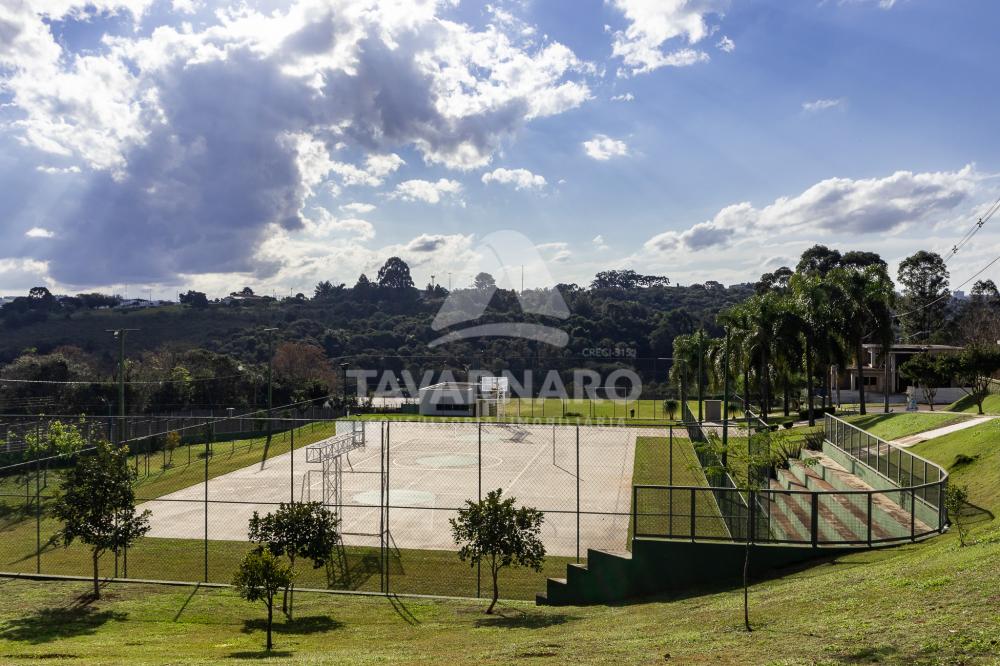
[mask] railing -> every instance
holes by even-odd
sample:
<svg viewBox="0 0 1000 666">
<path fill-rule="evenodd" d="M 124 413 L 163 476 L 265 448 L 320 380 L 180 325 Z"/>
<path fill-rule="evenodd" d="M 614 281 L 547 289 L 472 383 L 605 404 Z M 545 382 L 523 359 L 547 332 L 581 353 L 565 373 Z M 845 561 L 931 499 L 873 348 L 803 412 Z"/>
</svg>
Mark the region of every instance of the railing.
<svg viewBox="0 0 1000 666">
<path fill-rule="evenodd" d="M 878 438 L 832 415 L 824 416 L 825 452 L 857 477 L 864 479 L 872 489 L 810 489 L 801 483 L 802 489 L 762 487 L 749 490 L 739 489 L 728 474 L 712 473 L 720 467 L 705 447 L 697 447 L 709 486 L 635 485 L 632 490 L 633 532 L 636 537 L 790 544 L 818 546 L 868 546 L 917 540 L 942 532 L 948 522 L 943 500 L 948 476 L 940 466 Z M 688 430 L 706 440 L 712 435 L 709 427 L 693 423 Z"/>
</svg>

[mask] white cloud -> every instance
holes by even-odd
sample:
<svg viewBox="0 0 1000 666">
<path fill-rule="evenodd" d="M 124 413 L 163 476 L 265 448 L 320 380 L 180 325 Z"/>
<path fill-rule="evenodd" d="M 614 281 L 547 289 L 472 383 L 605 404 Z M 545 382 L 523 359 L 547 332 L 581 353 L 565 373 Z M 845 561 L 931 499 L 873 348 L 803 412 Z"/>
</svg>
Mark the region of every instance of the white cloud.
<svg viewBox="0 0 1000 666">
<path fill-rule="evenodd" d="M 77 166 L 61 167 L 41 165 L 36 167 L 36 171 L 52 175 L 61 174 L 80 173 L 81 169 Z"/>
<path fill-rule="evenodd" d="M 828 99 L 819 99 L 812 101 L 804 102 L 802 105 L 803 110 L 810 113 L 820 112 L 826 110 L 841 107 L 845 104 L 844 98 Z"/>
<path fill-rule="evenodd" d="M 24 236 L 31 238 L 52 238 L 55 236 L 54 232 L 44 228 L 35 226 L 25 232 Z"/>
<path fill-rule="evenodd" d="M 597 134 L 591 139 L 582 144 L 587 155 L 593 159 L 601 161 L 607 160 L 613 157 L 624 156 L 628 154 L 628 148 L 625 142 L 620 140 L 614 139 L 602 134 Z"/>
<path fill-rule="evenodd" d="M 572 253 L 569 249 L 568 243 L 564 242 L 550 242 L 536 245 L 536 249 L 541 252 L 546 261 L 558 263 L 565 263 L 572 257 Z"/>
<path fill-rule="evenodd" d="M 623 13 L 628 22 L 626 30 L 613 32 L 613 55 L 622 59 L 628 73 L 637 74 L 648 72 L 664 66 L 688 66 L 710 59 L 707 53 L 690 47 L 702 41 L 713 32 L 706 18 L 711 15 L 721 16 L 728 7 L 728 0 L 699 0 L 695 2 L 687 0 L 613 0 L 613 6 Z M 678 41 L 686 42 L 689 47 L 675 48 Z"/>
<path fill-rule="evenodd" d="M 796 196 L 782 197 L 760 210 L 748 202 L 731 205 L 719 211 L 713 219 L 696 224 L 684 231 L 666 231 L 646 241 L 645 249 L 655 252 L 681 253 L 728 246 L 738 240 L 753 238 L 761 241 L 773 239 L 792 240 L 800 237 L 817 238 L 836 232 L 846 234 L 891 234 L 915 225 L 929 225 L 967 200 L 981 177 L 971 165 L 954 172 L 916 173 L 902 170 L 883 178 L 862 179 L 834 178 L 821 181 Z"/>
<path fill-rule="evenodd" d="M 630 102 L 634 100 L 634 95 L 630 92 L 626 93 L 612 96 L 610 101 L 615 101 Z"/>
<path fill-rule="evenodd" d="M 316 207 L 311 210 L 311 215 L 303 218 L 305 233 L 314 238 L 327 238 L 337 235 L 346 235 L 362 240 L 369 240 L 375 237 L 375 231 L 373 225 L 365 220 L 354 218 L 337 218 L 324 208 Z"/>
<path fill-rule="evenodd" d="M 432 204 L 438 204 L 444 197 L 458 195 L 462 190 L 462 184 L 455 180 L 442 178 L 435 182 L 418 179 L 407 180 L 398 184 L 391 197 L 409 201 L 420 201 Z"/>
<path fill-rule="evenodd" d="M 544 177 L 522 168 L 514 169 L 498 168 L 491 172 L 484 173 L 481 179 L 484 184 L 488 184 L 493 182 L 510 185 L 514 185 L 516 190 L 529 189 L 541 189 L 545 187 L 547 183 Z"/>
<path fill-rule="evenodd" d="M 717 48 L 726 53 L 732 53 L 735 49 L 735 43 L 732 39 L 727 36 L 722 36 L 720 40 L 716 43 Z"/>
<path fill-rule="evenodd" d="M 259 251 L 279 227 L 292 236 L 308 224 L 303 213 L 319 195 L 338 197 L 350 187 L 378 187 L 405 165 L 400 155 L 413 150 L 425 163 L 463 171 L 488 165 L 502 144 L 529 122 L 577 107 L 592 97 L 589 81 L 598 71 L 563 44 L 536 35 L 532 27 L 498 14 L 496 22 L 481 29 L 444 18 L 453 0 L 335 0 L 296 0 L 266 11 L 244 2 L 208 15 L 199 0 L 171 0 L 172 12 L 146 12 L 154 0 L 49 0 L 44 3 L 0 2 L 0 65 L 4 95 L 10 99 L 13 120 L 0 130 L 30 148 L 56 155 L 89 171 L 86 187 L 61 198 L 50 212 L 57 239 L 40 259 L 50 260 L 56 279 L 73 284 L 98 284 L 112 273 L 122 280 L 149 282 L 206 274 L 274 272 L 281 261 L 272 251 Z M 93 21 L 94 48 L 75 52 L 54 37 L 48 21 L 85 13 L 118 12 L 126 28 L 100 35 L 104 21 Z M 456 195 L 461 186 L 445 177 L 430 186 L 412 179 L 398 189 L 398 197 L 433 202 Z M 199 11 L 198 22 L 176 24 L 177 13 Z"/>
<path fill-rule="evenodd" d="M 377 206 L 367 203 L 354 202 L 346 204 L 340 206 L 341 209 L 346 211 L 358 214 L 366 214 L 375 210 Z"/>
<path fill-rule="evenodd" d="M 592 243 L 596 249 L 600 250 L 604 250 L 609 249 L 609 247 L 604 239 L 603 235 L 597 235 L 592 239 Z"/>
</svg>

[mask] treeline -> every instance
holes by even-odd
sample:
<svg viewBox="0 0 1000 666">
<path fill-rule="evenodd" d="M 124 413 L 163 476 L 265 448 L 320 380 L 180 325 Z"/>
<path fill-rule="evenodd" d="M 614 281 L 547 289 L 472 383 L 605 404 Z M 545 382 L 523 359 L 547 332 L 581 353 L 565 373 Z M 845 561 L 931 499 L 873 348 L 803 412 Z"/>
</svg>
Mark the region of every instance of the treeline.
<svg viewBox="0 0 1000 666">
<path fill-rule="evenodd" d="M 920 251 L 901 262 L 896 276 L 902 291 L 898 291 L 882 258 L 873 252 L 841 252 L 817 245 L 805 251 L 794 271 L 786 266 L 761 276 L 750 299 L 721 311 L 716 322 L 723 330 L 722 337 L 705 330 L 674 338 L 672 376 L 685 393 L 695 387 L 722 391 L 725 386 L 755 402 L 763 419 L 778 405 L 786 417 L 803 389 L 806 396 L 805 414 L 814 421 L 815 413 L 830 406 L 834 371 L 843 372 L 849 368 L 858 373 L 859 410 L 865 414 L 866 344 L 884 364 L 885 354 L 895 343 L 966 345 L 963 351 L 938 358 L 922 352 L 903 366 L 901 372 L 920 386 L 933 389 L 959 379 L 981 409 L 992 376 L 1000 370 L 1000 294 L 991 279 L 975 283 L 967 300 L 955 300 L 949 290 L 949 274 L 944 260 L 935 253 Z"/>
</svg>

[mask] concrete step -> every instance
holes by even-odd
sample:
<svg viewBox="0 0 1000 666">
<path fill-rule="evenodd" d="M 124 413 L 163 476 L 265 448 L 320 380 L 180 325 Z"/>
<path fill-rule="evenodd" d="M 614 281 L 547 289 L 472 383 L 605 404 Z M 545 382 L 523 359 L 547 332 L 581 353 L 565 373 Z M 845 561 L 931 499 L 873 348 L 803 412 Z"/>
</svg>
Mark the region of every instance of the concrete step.
<svg viewBox="0 0 1000 666">
<path fill-rule="evenodd" d="M 897 501 L 903 497 L 903 493 L 889 491 L 884 493 L 876 493 L 872 495 L 872 539 L 904 537 L 911 533 L 911 517 L 909 511 L 901 507 Z M 809 470 L 818 472 L 833 489 L 843 491 L 869 491 L 873 488 L 855 475 L 849 472 L 829 456 L 819 452 L 803 451 L 803 455 L 816 459 L 819 464 L 812 466 Z M 860 520 L 866 523 L 868 510 L 867 503 L 867 496 L 859 494 L 836 496 L 851 501 Z M 917 519 L 914 526 L 918 533 L 930 529 L 923 522 Z"/>
<path fill-rule="evenodd" d="M 857 523 L 847 514 L 841 515 L 842 505 L 836 502 L 836 497 L 821 495 L 817 508 L 818 516 L 817 533 L 818 543 L 863 541 L 867 540 L 867 529 L 864 522 Z M 779 481 L 788 490 L 830 491 L 832 487 L 810 469 L 798 469 L 798 477 L 794 469 L 779 469 L 778 474 Z M 789 493 L 787 504 L 792 513 L 786 515 L 794 523 L 797 519 L 799 531 L 804 530 L 811 541 L 812 525 L 812 493 Z M 799 483 L 800 479 L 805 480 L 808 484 Z"/>
</svg>

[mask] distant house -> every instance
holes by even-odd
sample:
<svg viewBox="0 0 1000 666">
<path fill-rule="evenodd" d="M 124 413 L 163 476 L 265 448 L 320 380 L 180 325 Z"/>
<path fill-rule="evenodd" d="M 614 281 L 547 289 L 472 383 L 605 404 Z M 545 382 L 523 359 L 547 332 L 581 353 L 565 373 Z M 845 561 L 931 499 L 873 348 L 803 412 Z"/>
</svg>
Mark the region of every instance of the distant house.
<svg viewBox="0 0 1000 666">
<path fill-rule="evenodd" d="M 151 300 L 138 298 L 136 299 L 124 299 L 113 309 L 124 310 L 144 309 L 169 305 L 170 301 L 157 300 L 155 299 Z"/>
<path fill-rule="evenodd" d="M 913 383 L 899 373 L 899 368 L 914 355 L 926 352 L 932 354 L 954 353 L 961 351 L 963 347 L 948 345 L 922 344 L 895 344 L 890 347 L 888 353 L 888 369 L 883 356 L 882 345 L 871 343 L 863 345 L 863 369 L 865 391 L 874 394 L 884 394 L 887 381 L 890 395 L 903 395 Z M 859 390 L 859 374 L 857 363 L 838 372 L 836 388 L 854 394 Z M 935 402 L 944 404 L 952 402 L 965 394 L 957 384 L 949 387 L 940 387 L 939 395 L 935 397 Z M 842 400 L 850 402 L 850 398 L 845 399 L 842 395 Z"/>
</svg>

